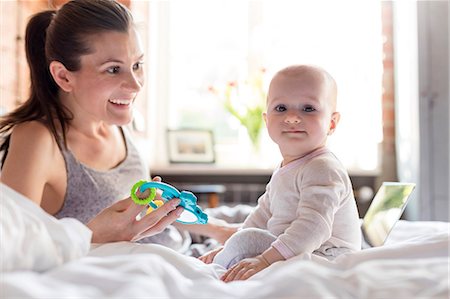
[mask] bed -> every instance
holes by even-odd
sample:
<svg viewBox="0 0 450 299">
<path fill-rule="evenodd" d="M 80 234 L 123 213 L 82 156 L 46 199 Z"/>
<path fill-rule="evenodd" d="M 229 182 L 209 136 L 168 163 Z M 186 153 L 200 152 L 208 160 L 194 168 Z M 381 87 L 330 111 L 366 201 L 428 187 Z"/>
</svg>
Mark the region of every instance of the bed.
<svg viewBox="0 0 450 299">
<path fill-rule="evenodd" d="M 246 281 L 239 281 L 226 284 L 217 279 L 225 271 L 216 265 L 206 265 L 194 258 L 180 254 L 170 249 L 157 245 L 122 242 L 99 245 L 90 245 L 90 231 L 75 219 L 57 220 L 47 214 L 36 205 L 2 185 L 0 190 L 1 252 L 1 263 L 0 292 L 1 298 L 195 298 L 449 298 L 449 222 L 415 222 L 403 220 L 397 223 L 386 244 L 381 247 L 365 249 L 360 252 L 344 255 L 331 262 L 315 256 L 305 255 L 275 264 Z"/>
</svg>

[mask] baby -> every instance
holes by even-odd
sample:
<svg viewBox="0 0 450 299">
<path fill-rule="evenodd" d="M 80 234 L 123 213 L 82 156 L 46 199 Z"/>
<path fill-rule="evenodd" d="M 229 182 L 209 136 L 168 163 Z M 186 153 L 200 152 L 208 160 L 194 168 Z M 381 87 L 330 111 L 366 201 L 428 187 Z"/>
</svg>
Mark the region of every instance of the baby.
<svg viewBox="0 0 450 299">
<path fill-rule="evenodd" d="M 326 146 L 327 138 L 335 131 L 341 116 L 336 110 L 337 90 L 336 82 L 329 73 L 318 67 L 306 65 L 295 65 L 280 70 L 273 78 L 270 84 L 267 99 L 267 111 L 263 114 L 270 137 L 279 147 L 283 159 L 280 165 L 274 172 L 264 194 L 259 198 L 257 207 L 246 219 L 242 227 L 225 242 L 224 246 L 210 252 L 199 258 L 206 263 L 216 262 L 229 270 L 222 277 L 222 281 L 243 280 L 248 278 L 274 263 L 303 254 L 317 254 L 330 260 L 343 253 L 361 250 L 361 239 L 359 218 L 350 180 L 346 170 L 336 157 Z"/>
</svg>

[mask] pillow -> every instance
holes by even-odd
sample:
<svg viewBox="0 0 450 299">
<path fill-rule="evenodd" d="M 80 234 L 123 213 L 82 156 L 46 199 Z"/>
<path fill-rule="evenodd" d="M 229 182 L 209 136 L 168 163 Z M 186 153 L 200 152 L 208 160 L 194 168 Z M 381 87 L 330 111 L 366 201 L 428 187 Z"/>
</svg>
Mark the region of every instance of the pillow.
<svg viewBox="0 0 450 299">
<path fill-rule="evenodd" d="M 84 225 L 76 219 L 66 218 L 58 220 L 47 213 L 35 203 L 5 185 L 0 183 L 0 268 L 1 272 L 20 270 L 44 271 L 53 268 L 66 262 L 80 257 L 86 255 L 90 247 L 90 241 L 93 233 Z"/>
</svg>

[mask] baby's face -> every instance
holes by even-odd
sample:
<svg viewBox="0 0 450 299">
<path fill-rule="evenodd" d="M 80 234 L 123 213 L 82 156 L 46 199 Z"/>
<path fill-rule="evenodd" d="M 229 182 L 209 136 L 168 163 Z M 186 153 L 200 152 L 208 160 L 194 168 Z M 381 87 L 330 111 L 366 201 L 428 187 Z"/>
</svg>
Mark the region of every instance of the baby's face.
<svg viewBox="0 0 450 299">
<path fill-rule="evenodd" d="M 293 160 L 297 159 L 326 144 L 327 136 L 333 132 L 339 119 L 339 114 L 335 111 L 335 91 L 330 89 L 329 84 L 318 74 L 305 74 L 290 76 L 279 74 L 275 76 L 270 85 L 268 93 L 267 110 L 264 116 L 270 137 L 279 147 L 284 159 L 283 163 L 284 165 Z"/>
</svg>

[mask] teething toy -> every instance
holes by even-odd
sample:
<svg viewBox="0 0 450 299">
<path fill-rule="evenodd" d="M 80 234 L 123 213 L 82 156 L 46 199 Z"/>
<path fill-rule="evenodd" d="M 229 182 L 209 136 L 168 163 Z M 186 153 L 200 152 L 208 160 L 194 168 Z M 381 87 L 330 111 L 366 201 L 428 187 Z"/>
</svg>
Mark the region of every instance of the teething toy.
<svg viewBox="0 0 450 299">
<path fill-rule="evenodd" d="M 148 204 L 155 198 L 156 194 L 156 188 L 151 188 L 149 189 L 150 193 L 148 197 L 144 198 L 141 198 L 136 195 L 136 193 L 137 189 L 141 187 L 142 185 L 146 183 L 146 181 L 142 180 L 140 180 L 140 181 L 133 185 L 132 189 L 131 190 L 131 197 L 134 202 L 139 205 L 143 205 Z"/>
<path fill-rule="evenodd" d="M 185 209 L 177 221 L 178 222 L 186 224 L 193 224 L 197 223 L 202 224 L 206 224 L 208 220 L 208 217 L 197 204 L 197 197 L 192 192 L 186 191 L 179 191 L 174 187 L 168 184 L 161 182 L 149 182 L 141 180 L 134 185 L 131 190 L 131 197 L 136 204 L 141 205 L 148 205 L 147 214 L 156 209 L 172 198 L 178 198 L 181 200 L 179 205 Z M 149 195 L 145 198 L 139 198 L 136 194 L 137 191 L 143 193 L 147 190 L 149 190 Z M 161 199 L 155 199 L 157 193 L 156 189 L 162 190 Z"/>
</svg>

